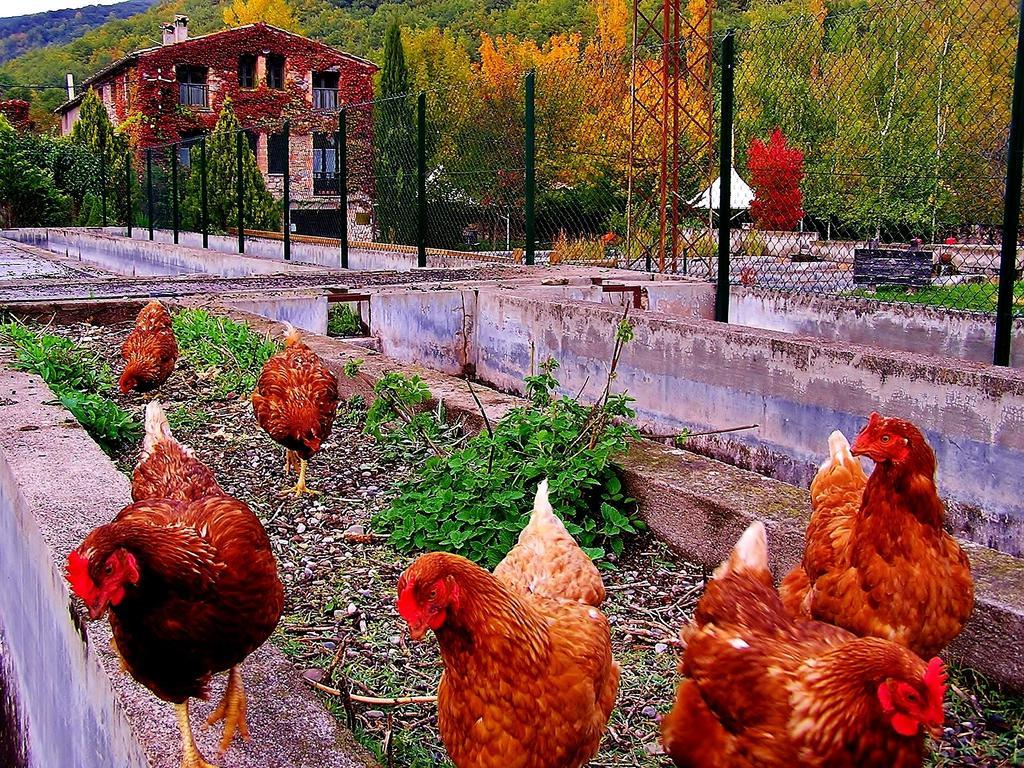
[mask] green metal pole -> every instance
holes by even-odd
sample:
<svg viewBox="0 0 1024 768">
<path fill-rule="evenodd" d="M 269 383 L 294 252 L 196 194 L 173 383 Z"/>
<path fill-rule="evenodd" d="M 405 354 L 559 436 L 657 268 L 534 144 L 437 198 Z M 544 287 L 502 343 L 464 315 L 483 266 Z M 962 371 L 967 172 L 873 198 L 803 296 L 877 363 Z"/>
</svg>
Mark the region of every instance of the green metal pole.
<svg viewBox="0 0 1024 768">
<path fill-rule="evenodd" d="M 171 145 L 172 192 L 172 216 L 173 238 L 174 245 L 179 243 L 179 230 L 180 226 L 179 215 L 178 172 L 178 158 L 179 144 L 175 143 Z"/>
<path fill-rule="evenodd" d="M 126 170 L 126 189 L 125 193 L 126 205 L 126 219 L 127 237 L 131 239 L 133 232 L 133 204 L 132 193 L 133 157 L 130 149 L 125 158 Z"/>
<path fill-rule="evenodd" d="M 206 137 L 204 136 L 200 141 L 200 154 L 201 170 L 200 174 L 201 194 L 201 224 L 203 248 L 209 248 L 208 205 L 208 177 L 207 156 Z"/>
<path fill-rule="evenodd" d="M 146 153 L 147 185 L 147 209 L 148 231 L 150 241 L 154 240 L 154 206 L 153 183 L 152 156 L 152 150 L 147 148 Z"/>
<path fill-rule="evenodd" d="M 283 174 L 283 190 L 284 260 L 289 261 L 291 257 L 290 185 L 290 120 L 285 120 L 283 126 L 283 134 L 285 145 L 285 150 Z"/>
<path fill-rule="evenodd" d="M 106 155 L 106 133 L 101 133 L 100 152 L 101 197 L 101 205 L 102 225 L 105 229 L 108 223 L 107 214 L 107 178 Z"/>
<path fill-rule="evenodd" d="M 715 321 L 728 323 L 729 314 L 730 284 L 731 195 L 733 114 L 734 110 L 734 31 L 730 29 L 726 34 L 723 41 L 722 94 L 720 137 L 720 181 L 718 267 L 715 308 Z"/>
<path fill-rule="evenodd" d="M 346 111 L 343 107 L 339 113 L 339 125 L 338 138 L 336 144 L 336 170 L 339 187 L 339 206 L 341 215 L 340 228 L 341 252 L 341 268 L 347 269 L 349 265 L 348 220 L 347 151 L 347 122 Z"/>
<path fill-rule="evenodd" d="M 425 189 L 426 177 L 425 139 L 426 131 L 425 125 L 426 113 L 426 93 L 421 91 L 418 98 L 417 144 L 417 265 L 422 268 L 426 266 L 427 214 L 426 193 Z"/>
<path fill-rule="evenodd" d="M 236 167 L 237 209 L 238 252 L 243 255 L 245 251 L 244 220 L 244 191 L 243 168 L 243 152 L 245 139 L 241 130 L 236 132 L 236 146 L 237 168 Z"/>
<path fill-rule="evenodd" d="M 534 70 L 526 73 L 525 84 L 525 155 L 524 159 L 525 181 L 525 265 L 533 265 L 535 261 L 535 76 Z"/>
<path fill-rule="evenodd" d="M 994 358 L 994 365 L 1009 366 L 1011 361 L 1014 291 L 1022 189 L 1022 172 L 1024 164 L 1024 0 L 1020 0 L 1018 34 L 1016 53 L 1007 163 L 1007 170 L 1000 266 L 997 300 Z"/>
</svg>

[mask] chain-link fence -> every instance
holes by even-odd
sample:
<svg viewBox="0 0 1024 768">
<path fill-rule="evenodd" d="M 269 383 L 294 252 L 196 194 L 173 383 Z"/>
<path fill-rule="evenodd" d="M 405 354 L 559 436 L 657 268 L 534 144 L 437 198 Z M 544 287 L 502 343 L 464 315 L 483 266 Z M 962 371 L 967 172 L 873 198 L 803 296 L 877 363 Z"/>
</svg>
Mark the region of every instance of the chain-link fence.
<svg viewBox="0 0 1024 768">
<path fill-rule="evenodd" d="M 307 238 L 338 247 L 340 265 L 351 251 L 400 254 L 421 263 L 451 259 L 615 265 L 717 281 L 728 229 L 729 285 L 855 299 L 911 302 L 988 313 L 996 309 L 1017 15 L 1008 0 L 873 0 L 837 13 L 812 2 L 802 14 L 787 6 L 767 6 L 744 13 L 745 28 L 712 36 L 710 14 L 697 19 L 691 2 L 671 43 L 628 40 L 601 27 L 590 41 L 564 35 L 526 55 L 494 40 L 470 76 L 438 82 L 436 88 L 349 105 L 321 90 L 301 115 L 251 125 L 230 124 L 212 133 L 141 151 L 114 202 L 119 220 L 130 196 L 135 227 L 235 235 L 239 229 L 284 241 Z M 1024 311 L 1024 284 L 1019 283 L 1014 311 Z"/>
<path fill-rule="evenodd" d="M 1017 30 L 1014 7 L 980 0 L 932 3 L 907 1 L 869 4 L 855 11 L 772 19 L 735 33 L 734 150 L 730 221 L 731 283 L 759 288 L 907 302 L 986 312 L 996 309 L 1012 77 Z"/>
</svg>

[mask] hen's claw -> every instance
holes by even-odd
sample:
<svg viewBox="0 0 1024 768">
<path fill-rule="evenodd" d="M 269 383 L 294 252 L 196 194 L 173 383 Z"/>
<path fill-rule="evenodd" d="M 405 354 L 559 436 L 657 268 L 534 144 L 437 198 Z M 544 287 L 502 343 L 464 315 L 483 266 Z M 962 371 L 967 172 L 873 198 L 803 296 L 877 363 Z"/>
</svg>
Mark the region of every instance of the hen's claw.
<svg viewBox="0 0 1024 768">
<path fill-rule="evenodd" d="M 241 676 L 238 667 L 232 667 L 229 674 L 228 685 L 219 704 L 206 721 L 208 726 L 224 720 L 224 728 L 220 744 L 220 755 L 224 754 L 234 738 L 236 733 L 244 740 L 250 740 L 250 735 L 246 719 L 247 711 L 247 700 Z"/>
<path fill-rule="evenodd" d="M 308 463 L 305 459 L 300 459 L 299 479 L 295 486 L 285 489 L 278 493 L 278 496 L 285 496 L 294 494 L 295 499 L 300 498 L 304 493 L 312 496 L 319 495 L 321 493 L 306 486 L 306 478 Z"/>
</svg>

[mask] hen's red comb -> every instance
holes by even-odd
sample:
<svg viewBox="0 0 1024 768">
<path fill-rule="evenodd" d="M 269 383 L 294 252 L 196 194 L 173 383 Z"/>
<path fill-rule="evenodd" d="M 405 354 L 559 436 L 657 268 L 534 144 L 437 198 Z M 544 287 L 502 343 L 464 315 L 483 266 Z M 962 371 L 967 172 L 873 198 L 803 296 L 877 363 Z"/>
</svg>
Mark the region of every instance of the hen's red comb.
<svg viewBox="0 0 1024 768">
<path fill-rule="evenodd" d="M 98 591 L 88 572 L 89 566 L 89 560 L 76 550 L 69 553 L 66 571 L 66 576 L 73 590 L 79 597 L 88 602 L 95 596 Z"/>
<path fill-rule="evenodd" d="M 944 698 L 946 690 L 947 673 L 944 664 L 940 658 L 934 657 L 928 663 L 923 679 L 933 698 L 941 702 Z"/>
</svg>

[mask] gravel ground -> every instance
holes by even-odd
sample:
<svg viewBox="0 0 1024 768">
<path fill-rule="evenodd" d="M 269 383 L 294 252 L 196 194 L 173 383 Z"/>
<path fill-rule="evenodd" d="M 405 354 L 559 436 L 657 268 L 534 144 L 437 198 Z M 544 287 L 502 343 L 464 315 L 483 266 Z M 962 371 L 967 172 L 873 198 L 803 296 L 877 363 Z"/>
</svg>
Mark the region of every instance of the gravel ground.
<svg viewBox="0 0 1024 768">
<path fill-rule="evenodd" d="M 246 501 L 264 521 L 280 563 L 287 598 L 286 615 L 274 639 L 295 662 L 297 672 L 330 688 L 349 683 L 354 694 L 379 697 L 434 694 L 442 670 L 434 640 L 409 644 L 394 606 L 396 579 L 411 559 L 363 530 L 367 522 L 418 459 L 413 455 L 389 459 L 359 428 L 359 408 L 342 408 L 330 439 L 310 464 L 309 484 L 324 494 L 295 500 L 276 496 L 285 483 L 282 450 L 258 428 L 248 399 L 216 400 L 211 376 L 182 362 L 160 395 L 178 437 L 212 468 L 225 490 Z M 620 694 L 605 742 L 591 766 L 668 766 L 657 743 L 657 714 L 670 708 L 676 680 L 678 631 L 702 593 L 704 574 L 701 567 L 678 559 L 662 543 L 646 538 L 633 543 L 615 569 L 604 573 L 609 596 L 605 610 L 612 624 L 615 656 L 624 670 Z M 937 766 L 979 766 L 990 768 L 1024 765 L 1024 700 L 1004 695 L 969 671 L 956 671 L 947 705 L 947 733 L 930 764 Z M 422 704 L 391 708 L 356 704 L 353 711 L 358 738 L 396 766 L 448 765 L 437 734 L 434 705 Z M 115 371 L 120 368 L 119 345 L 131 325 L 97 327 L 78 325 L 53 328 L 104 354 Z M 140 415 L 145 399 L 135 394 L 115 397 L 125 408 Z M 132 446 L 115 458 L 126 473 L 135 464 L 137 447 Z M 340 717 L 348 717 L 339 697 L 324 694 L 326 703 Z"/>
</svg>

